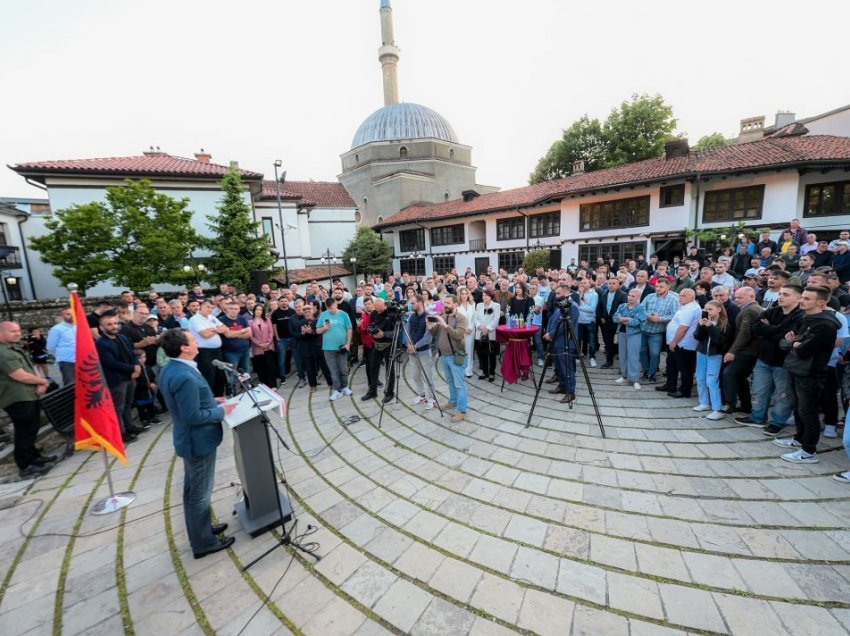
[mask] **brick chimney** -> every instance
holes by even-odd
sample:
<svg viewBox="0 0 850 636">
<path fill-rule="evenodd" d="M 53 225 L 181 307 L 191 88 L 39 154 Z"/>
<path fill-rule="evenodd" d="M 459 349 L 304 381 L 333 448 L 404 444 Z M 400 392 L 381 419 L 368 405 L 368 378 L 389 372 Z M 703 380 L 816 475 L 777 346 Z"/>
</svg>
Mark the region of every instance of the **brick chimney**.
<svg viewBox="0 0 850 636">
<path fill-rule="evenodd" d="M 585 173 L 585 160 L 577 160 L 572 163 L 571 175 L 579 175 Z"/>
<path fill-rule="evenodd" d="M 159 146 L 153 147 L 155 146 L 150 146 L 148 150 L 143 151 L 143 156 L 162 156 L 167 154 L 161 150 Z"/>
<path fill-rule="evenodd" d="M 669 141 L 665 143 L 665 159 L 669 160 L 675 158 L 686 157 L 690 154 L 689 142 L 687 138 L 681 138 Z"/>
<path fill-rule="evenodd" d="M 740 123 L 739 142 L 744 143 L 762 139 L 764 135 L 765 120 L 765 116 L 752 117 L 742 119 Z"/>
<path fill-rule="evenodd" d="M 194 153 L 194 156 L 197 161 L 204 163 L 211 163 L 211 154 L 206 152 L 202 147 L 199 152 Z"/>
</svg>

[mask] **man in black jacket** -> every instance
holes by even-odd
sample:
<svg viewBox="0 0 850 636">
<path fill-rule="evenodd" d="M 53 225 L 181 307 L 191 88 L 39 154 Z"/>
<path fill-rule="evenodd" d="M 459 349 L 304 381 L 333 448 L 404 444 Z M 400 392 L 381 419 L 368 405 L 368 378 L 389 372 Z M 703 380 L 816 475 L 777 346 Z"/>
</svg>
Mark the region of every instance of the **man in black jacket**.
<svg viewBox="0 0 850 636">
<path fill-rule="evenodd" d="M 377 382 L 381 364 L 387 365 L 383 402 L 388 404 L 394 396 L 395 384 L 395 369 L 390 358 L 392 339 L 397 318 L 395 314 L 388 311 L 386 302 L 380 298 L 375 298 L 374 303 L 375 308 L 370 316 L 369 327 L 374 340 L 374 352 L 366 362 L 372 366 L 370 376 L 375 380 L 375 386 L 370 386 L 368 391 L 361 399 L 365 401 L 377 397 Z"/>
<path fill-rule="evenodd" d="M 629 288 L 629 292 L 632 289 L 638 289 L 641 293 L 640 299 L 641 303 L 649 294 L 655 293 L 655 287 L 654 287 L 648 283 L 648 275 L 646 271 L 641 270 L 636 272 L 635 277 L 635 281 Z"/>
<path fill-rule="evenodd" d="M 795 331 L 789 331 L 780 345 L 789 352 L 784 363 L 789 378 L 789 399 L 795 416 L 797 431 L 793 438 L 774 439 L 773 444 L 788 450 L 781 458 L 792 463 L 818 463 L 816 448 L 820 433 L 819 409 L 822 391 L 828 371 L 828 363 L 835 345 L 839 322 L 830 311 L 825 311 L 830 290 L 823 287 L 808 287 L 801 295 L 800 306 L 805 313 L 799 322 Z"/>
<path fill-rule="evenodd" d="M 786 285 L 780 288 L 777 303 L 764 312 L 759 320 L 752 323 L 752 332 L 763 339 L 762 344 L 752 376 L 752 410 L 750 414 L 734 418 L 737 423 L 747 426 L 762 428 L 765 435 L 775 437 L 780 434 L 791 414 L 790 404 L 788 398 L 788 377 L 783 365 L 787 352 L 780 349 L 779 344 L 788 332 L 795 330 L 797 322 L 802 318 L 803 312 L 799 307 L 802 290 L 798 286 Z M 765 426 L 769 406 L 771 414 L 771 422 Z"/>
<path fill-rule="evenodd" d="M 110 391 L 125 443 L 135 441 L 136 435 L 146 429 L 134 425 L 132 419 L 132 409 L 135 379 L 141 374 L 141 367 L 130 342 L 125 336 L 120 334 L 117 314 L 109 312 L 101 316 L 99 323 L 101 335 L 95 342 L 107 385 Z"/>
<path fill-rule="evenodd" d="M 601 368 L 612 368 L 613 360 L 616 349 L 614 339 L 618 325 L 613 317 L 619 306 L 627 301 L 627 295 L 620 287 L 620 281 L 616 278 L 610 278 L 607 282 L 607 291 L 601 292 L 597 305 L 597 317 L 602 333 L 605 350 L 606 361 Z"/>
</svg>

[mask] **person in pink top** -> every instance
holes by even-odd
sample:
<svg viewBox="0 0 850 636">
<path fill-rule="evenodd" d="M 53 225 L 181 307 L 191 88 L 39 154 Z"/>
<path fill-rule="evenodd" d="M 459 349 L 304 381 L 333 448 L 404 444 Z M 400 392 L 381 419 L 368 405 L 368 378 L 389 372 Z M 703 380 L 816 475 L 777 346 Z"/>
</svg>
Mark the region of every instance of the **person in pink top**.
<svg viewBox="0 0 850 636">
<path fill-rule="evenodd" d="M 249 322 L 251 333 L 252 364 L 260 382 L 272 388 L 276 388 L 274 329 L 270 318 L 266 316 L 265 305 L 258 304 L 253 310 L 252 318 Z"/>
</svg>

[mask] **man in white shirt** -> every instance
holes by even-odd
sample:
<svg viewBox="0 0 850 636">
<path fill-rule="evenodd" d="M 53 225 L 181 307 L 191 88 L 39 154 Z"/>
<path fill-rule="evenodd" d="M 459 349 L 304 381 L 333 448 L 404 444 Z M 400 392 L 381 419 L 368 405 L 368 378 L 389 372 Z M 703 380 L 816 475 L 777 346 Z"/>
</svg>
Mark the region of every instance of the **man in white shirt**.
<svg viewBox="0 0 850 636">
<path fill-rule="evenodd" d="M 214 396 L 219 397 L 223 395 L 225 382 L 223 373 L 213 365 L 213 360 L 222 360 L 222 334 L 229 329 L 212 314 L 213 310 L 213 300 L 205 299 L 201 302 L 199 310 L 189 321 L 189 330 L 196 340 L 199 352 L 196 360 L 199 372 L 203 375 L 213 392 Z"/>
<path fill-rule="evenodd" d="M 723 285 L 731 289 L 735 288 L 737 280 L 727 272 L 727 264 L 721 261 L 716 264 L 714 268 L 715 270 L 715 274 L 712 278 L 712 282 L 721 285 Z"/>
<path fill-rule="evenodd" d="M 668 393 L 670 397 L 681 397 L 690 398 L 693 387 L 693 380 L 695 368 L 697 342 L 693 335 L 701 315 L 701 306 L 696 302 L 694 290 L 686 288 L 680 291 L 679 298 L 680 308 L 667 325 L 666 336 L 669 351 L 667 357 L 667 385 L 678 388 Z"/>
</svg>

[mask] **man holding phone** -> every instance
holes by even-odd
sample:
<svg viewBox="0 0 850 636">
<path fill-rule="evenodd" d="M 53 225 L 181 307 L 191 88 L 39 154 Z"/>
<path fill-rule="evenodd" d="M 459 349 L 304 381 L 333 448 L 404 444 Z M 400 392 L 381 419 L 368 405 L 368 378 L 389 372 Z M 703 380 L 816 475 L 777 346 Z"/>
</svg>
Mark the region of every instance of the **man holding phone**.
<svg viewBox="0 0 850 636">
<path fill-rule="evenodd" d="M 648 295 L 642 301 L 647 318 L 641 327 L 641 341 L 640 360 L 643 371 L 642 381 L 649 383 L 656 383 L 662 347 L 664 343 L 664 335 L 667 325 L 679 309 L 679 296 L 670 290 L 670 281 L 665 277 L 660 277 L 656 282 L 655 292 Z"/>
<path fill-rule="evenodd" d="M 330 401 L 335 401 L 344 395 L 349 396 L 353 393 L 347 385 L 348 361 L 352 338 L 352 324 L 348 313 L 339 310 L 337 299 L 332 297 L 325 301 L 326 310 L 319 316 L 316 332 L 322 336 L 322 349 L 325 361 L 330 371 L 333 384 L 333 391 L 330 397 Z"/>
</svg>

